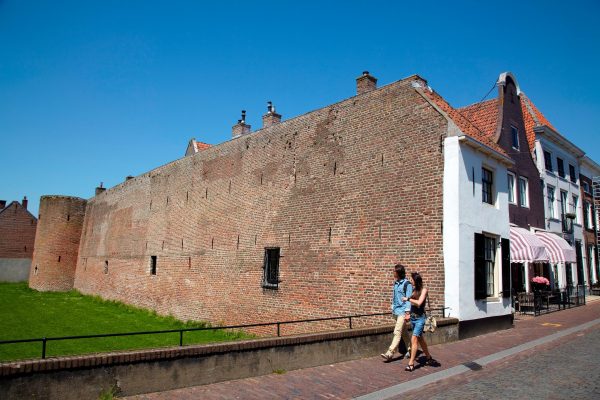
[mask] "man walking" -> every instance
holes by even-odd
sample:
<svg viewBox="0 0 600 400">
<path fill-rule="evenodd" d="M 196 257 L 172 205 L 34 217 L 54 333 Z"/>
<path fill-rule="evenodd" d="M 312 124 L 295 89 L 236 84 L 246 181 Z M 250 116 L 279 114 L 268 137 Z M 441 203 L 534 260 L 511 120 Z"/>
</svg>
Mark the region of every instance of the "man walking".
<svg viewBox="0 0 600 400">
<path fill-rule="evenodd" d="M 394 272 L 395 280 L 393 288 L 392 309 L 393 314 L 396 319 L 395 328 L 393 334 L 393 339 L 389 348 L 386 352 L 380 355 L 387 361 L 391 361 L 398 347 L 401 337 L 405 344 L 407 352 L 406 354 L 410 356 L 410 338 L 408 334 L 408 324 L 410 320 L 410 312 L 411 306 L 409 301 L 402 301 L 402 298 L 410 298 L 412 294 L 413 288 L 409 281 L 406 278 L 406 271 L 404 265 L 398 264 L 394 266 Z"/>
</svg>

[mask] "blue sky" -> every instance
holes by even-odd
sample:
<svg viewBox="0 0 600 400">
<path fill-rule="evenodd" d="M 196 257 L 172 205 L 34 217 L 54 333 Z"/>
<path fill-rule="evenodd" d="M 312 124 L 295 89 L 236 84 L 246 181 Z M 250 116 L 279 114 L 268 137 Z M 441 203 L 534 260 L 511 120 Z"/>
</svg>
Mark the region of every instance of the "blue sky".
<svg viewBox="0 0 600 400">
<path fill-rule="evenodd" d="M 259 129 L 267 100 L 272 100 L 285 120 L 356 94 L 354 78 L 367 69 L 384 85 L 418 72 L 455 107 L 480 101 L 502 71 L 512 71 L 527 94 L 561 133 L 600 163 L 598 140 L 600 121 L 600 37 L 598 1 L 491 2 L 317 1 L 240 2 L 162 1 L 36 1 L 0 0 L 0 199 L 19 200 L 26 194 L 36 215 L 41 194 L 62 194 L 89 198 L 101 180 L 108 188 L 122 182 L 127 175 L 137 175 L 183 156 L 189 138 L 215 144 L 228 140 L 241 109 L 247 109 L 249 123 Z"/>
</svg>

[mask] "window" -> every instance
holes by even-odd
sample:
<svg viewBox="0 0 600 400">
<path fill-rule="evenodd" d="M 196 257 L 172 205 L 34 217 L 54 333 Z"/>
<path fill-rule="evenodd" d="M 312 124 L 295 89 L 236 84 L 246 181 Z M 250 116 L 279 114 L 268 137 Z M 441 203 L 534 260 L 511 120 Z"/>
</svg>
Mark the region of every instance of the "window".
<svg viewBox="0 0 600 400">
<path fill-rule="evenodd" d="M 589 218 L 591 210 L 589 202 L 584 201 L 583 206 L 583 220 L 585 229 L 590 229 L 590 220 Z"/>
<path fill-rule="evenodd" d="M 564 214 L 567 214 L 567 203 L 568 193 L 565 191 L 561 190 L 561 212 L 564 219 Z"/>
<path fill-rule="evenodd" d="M 157 256 L 151 256 L 150 259 L 150 271 L 151 275 L 156 275 L 157 267 Z"/>
<path fill-rule="evenodd" d="M 511 127 L 511 133 L 512 143 L 512 147 L 516 149 L 519 149 L 519 140 L 518 129 L 512 126 Z"/>
<path fill-rule="evenodd" d="M 583 181 L 582 183 L 583 191 L 586 193 L 591 193 L 590 191 L 590 187 L 588 182 L 587 181 Z"/>
<path fill-rule="evenodd" d="M 544 151 L 544 155 L 545 169 L 550 172 L 553 171 L 552 162 L 552 156 L 550 152 L 548 151 Z"/>
<path fill-rule="evenodd" d="M 279 281 L 279 270 L 280 248 L 265 248 L 264 264 L 263 269 L 264 269 L 263 284 L 262 286 L 266 288 L 277 289 Z"/>
<path fill-rule="evenodd" d="M 493 172 L 485 168 L 482 168 L 482 201 L 489 204 L 493 204 Z"/>
<path fill-rule="evenodd" d="M 527 179 L 523 177 L 519 177 L 519 205 L 522 207 L 527 207 L 529 206 L 528 191 L 528 181 Z"/>
<path fill-rule="evenodd" d="M 562 159 L 557 157 L 557 163 L 558 173 L 561 178 L 565 178 L 565 176 L 564 163 Z"/>
<path fill-rule="evenodd" d="M 551 186 L 547 186 L 547 191 L 548 203 L 547 201 L 548 207 L 548 217 L 554 219 L 556 218 L 555 207 L 555 188 Z"/>
<path fill-rule="evenodd" d="M 578 196 L 574 195 L 572 196 L 571 213 L 575 215 L 574 223 L 580 223 L 580 219 L 577 211 L 578 207 L 578 200 L 579 200 Z"/>
<path fill-rule="evenodd" d="M 569 164 L 569 171 L 570 179 L 572 183 L 577 183 L 577 179 L 575 171 L 575 167 L 573 165 Z"/>
<path fill-rule="evenodd" d="M 108 260 L 105 260 L 104 269 L 104 274 L 108 274 Z"/>
<path fill-rule="evenodd" d="M 496 294 L 496 251 L 497 251 L 495 238 L 482 234 L 475 234 L 475 266 L 475 299 L 484 299 L 488 297 L 494 297 Z"/>
<path fill-rule="evenodd" d="M 515 181 L 515 175 L 509 172 L 508 175 L 508 199 L 509 203 L 515 204 L 516 202 Z"/>
</svg>

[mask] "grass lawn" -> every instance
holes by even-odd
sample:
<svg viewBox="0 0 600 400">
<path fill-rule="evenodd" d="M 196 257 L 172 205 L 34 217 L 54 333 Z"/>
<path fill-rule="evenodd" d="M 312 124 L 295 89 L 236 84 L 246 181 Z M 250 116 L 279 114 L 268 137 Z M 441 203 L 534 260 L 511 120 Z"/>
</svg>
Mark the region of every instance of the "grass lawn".
<svg viewBox="0 0 600 400">
<path fill-rule="evenodd" d="M 183 322 L 171 317 L 161 317 L 150 311 L 129 306 L 119 302 L 106 301 L 94 296 L 83 295 L 77 291 L 63 292 L 39 292 L 28 288 L 27 283 L 0 283 L 0 340 L 11 340 L 47 337 L 52 337 L 162 330 L 208 326 L 201 322 Z M 131 349 L 175 346 L 179 345 L 179 333 L 55 341 L 47 341 L 46 357 L 81 354 Z M 34 358 L 41 358 L 42 342 L 18 344 L 0 344 L 0 361 Z M 226 341 L 251 337 L 241 332 L 229 332 L 221 330 L 214 331 L 184 332 L 184 344 Z"/>
</svg>

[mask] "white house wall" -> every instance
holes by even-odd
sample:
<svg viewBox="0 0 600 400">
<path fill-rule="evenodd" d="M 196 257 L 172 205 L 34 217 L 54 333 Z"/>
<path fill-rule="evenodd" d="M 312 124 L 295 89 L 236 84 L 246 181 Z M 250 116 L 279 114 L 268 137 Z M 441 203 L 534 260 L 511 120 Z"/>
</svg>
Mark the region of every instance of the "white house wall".
<svg viewBox="0 0 600 400">
<path fill-rule="evenodd" d="M 583 213 L 582 206 L 583 200 L 581 194 L 579 183 L 579 170 L 580 166 L 578 160 L 566 150 L 552 141 L 543 137 L 536 140 L 537 165 L 541 178 L 544 182 L 544 189 L 543 187 L 546 230 L 557 233 L 563 238 L 561 215 L 561 190 L 568 193 L 567 198 L 568 204 L 567 211 L 569 211 L 573 195 L 577 196 L 579 200 L 575 211 L 577 216 L 576 218 L 577 222 L 573 224 L 573 246 L 575 249 L 575 241 L 581 241 L 584 266 L 586 265 L 587 257 L 583 237 Z M 548 185 L 555 187 L 555 201 L 554 208 L 556 218 L 550 218 L 549 212 Z M 566 270 L 563 264 L 559 264 L 558 272 L 560 288 L 566 286 Z M 547 171 L 545 167 L 544 151 L 549 151 L 552 156 L 552 163 L 553 171 Z M 561 178 L 558 173 L 557 158 L 558 157 L 564 160 L 565 178 Z M 574 166 L 577 179 L 577 183 L 570 182 L 569 164 Z M 577 283 L 577 266 L 574 262 L 571 269 L 572 281 Z M 585 279 L 589 280 L 585 266 L 584 271 Z"/>
<path fill-rule="evenodd" d="M 474 233 L 486 233 L 498 237 L 498 246 L 496 258 L 496 285 L 498 293 L 502 287 L 500 238 L 509 238 L 509 223 L 506 167 L 496 161 L 460 142 L 457 136 L 445 138 L 444 151 L 444 231 L 443 235 L 445 272 L 445 301 L 449 314 L 462 320 L 469 320 L 511 314 L 510 299 L 499 297 L 486 300 L 475 300 L 474 289 Z M 494 172 L 495 205 L 491 205 L 482 202 L 481 171 L 483 165 Z"/>
</svg>

